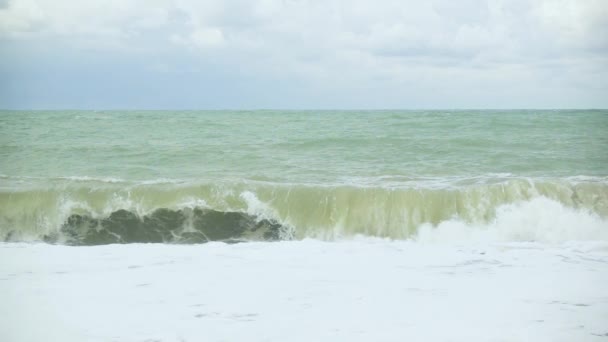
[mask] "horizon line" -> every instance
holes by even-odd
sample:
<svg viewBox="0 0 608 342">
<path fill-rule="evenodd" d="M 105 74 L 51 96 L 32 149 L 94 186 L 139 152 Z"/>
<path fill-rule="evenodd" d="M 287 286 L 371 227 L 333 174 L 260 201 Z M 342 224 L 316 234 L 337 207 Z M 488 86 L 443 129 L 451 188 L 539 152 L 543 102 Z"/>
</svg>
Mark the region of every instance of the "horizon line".
<svg viewBox="0 0 608 342">
<path fill-rule="evenodd" d="M 608 110 L 608 108 L 587 107 L 523 107 L 501 108 L 477 108 L 473 107 L 467 108 L 463 107 L 451 108 L 433 108 L 429 107 L 409 108 L 320 108 L 272 108 L 267 108 L 0 108 L 0 111 L 93 111 L 91 112 L 100 111 L 169 111 L 426 111 L 465 111 L 469 110 L 478 111 L 498 111 L 502 110 L 506 111 L 517 110 L 540 110 L 544 111 L 559 110 L 586 110 L 590 111 L 595 110 Z"/>
</svg>

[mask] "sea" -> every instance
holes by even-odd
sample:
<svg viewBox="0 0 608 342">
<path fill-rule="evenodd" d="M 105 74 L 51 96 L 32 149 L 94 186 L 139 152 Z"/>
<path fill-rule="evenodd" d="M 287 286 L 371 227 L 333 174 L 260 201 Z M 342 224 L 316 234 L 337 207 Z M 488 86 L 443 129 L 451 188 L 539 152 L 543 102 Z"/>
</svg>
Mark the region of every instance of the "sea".
<svg viewBox="0 0 608 342">
<path fill-rule="evenodd" d="M 0 341 L 23 342 L 52 341 L 144 342 L 221 341 L 564 341 L 606 341 L 608 327 L 608 110 L 362 110 L 146 111 L 64 110 L 60 111 L 0 111 Z"/>
<path fill-rule="evenodd" d="M 559 110 L 307 111 L 281 110 L 229 111 L 66 111 L 0 111 L 0 241 L 44 241 L 52 244 L 91 245 L 122 243 L 163 243 L 186 244 L 213 241 L 299 240 L 306 238 L 333 240 L 364 236 L 403 240 L 412 239 L 489 239 L 524 241 L 608 240 L 608 110 Z"/>
</svg>

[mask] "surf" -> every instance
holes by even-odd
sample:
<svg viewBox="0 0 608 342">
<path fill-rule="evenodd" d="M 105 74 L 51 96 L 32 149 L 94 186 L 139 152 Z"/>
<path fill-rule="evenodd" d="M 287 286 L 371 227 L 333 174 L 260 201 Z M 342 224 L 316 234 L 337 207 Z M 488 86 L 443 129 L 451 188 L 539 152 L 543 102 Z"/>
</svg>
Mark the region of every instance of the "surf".
<svg viewBox="0 0 608 342">
<path fill-rule="evenodd" d="M 475 179 L 453 182 L 416 182 L 354 185 L 350 184 L 291 184 L 256 181 L 222 182 L 192 182 L 169 180 L 130 182 L 114 179 L 95 179 L 82 177 L 75 179 L 59 179 L 37 182 L 29 187 L 3 188 L 0 192 L 0 238 L 5 241 L 41 241 L 70 244 L 95 244 L 144 242 L 171 243 L 199 243 L 214 241 L 288 240 L 310 238 L 332 240 L 363 236 L 424 241 L 477 239 L 484 235 L 486 239 L 556 241 L 572 239 L 593 239 L 608 240 L 608 183 L 604 178 L 582 177 L 556 179 L 502 178 L 491 181 Z"/>
</svg>

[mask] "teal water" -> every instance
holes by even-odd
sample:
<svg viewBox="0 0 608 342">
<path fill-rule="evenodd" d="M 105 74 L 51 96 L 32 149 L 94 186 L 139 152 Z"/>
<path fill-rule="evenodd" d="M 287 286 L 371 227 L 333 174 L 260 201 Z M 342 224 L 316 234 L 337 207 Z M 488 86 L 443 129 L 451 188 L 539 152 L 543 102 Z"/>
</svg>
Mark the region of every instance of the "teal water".
<svg viewBox="0 0 608 342">
<path fill-rule="evenodd" d="M 530 176 L 571 176 L 576 175 L 605 176 L 608 163 L 608 111 L 432 111 L 330 112 L 264 111 L 242 112 L 90 112 L 66 111 L 62 112 L 4 112 L 0 114 L 2 173 L 11 176 L 61 177 L 70 176 L 112 177 L 131 180 L 146 180 L 160 178 L 183 179 L 258 179 L 287 182 L 342 182 L 351 177 L 418 177 L 475 176 L 493 173 L 507 173 Z"/>
<path fill-rule="evenodd" d="M 608 214 L 608 110 L 415 111 L 4 111 L 0 112 L 0 236 L 7 240 L 40 239 L 63 242 L 65 236 L 80 241 L 92 231 L 105 231 L 105 242 L 130 242 L 106 234 L 108 229 L 121 236 L 136 230 L 142 232 L 134 241 L 181 241 L 184 232 L 201 233 L 196 242 L 212 239 L 204 229 L 225 232 L 239 225 L 234 233 L 219 234 L 217 239 L 246 236 L 252 239 L 255 226 L 265 220 L 264 232 L 278 238 L 324 237 L 333 238 L 358 234 L 402 238 L 414 237 L 422 225 L 437 226 L 454 218 L 470 224 L 491 224 L 503 207 L 544 197 L 565 207 L 596 215 L 602 227 Z M 164 217 L 153 240 L 147 236 L 152 218 Z M 236 222 L 223 218 L 230 212 Z M 220 218 L 208 219 L 214 213 L 221 213 Z"/>
</svg>

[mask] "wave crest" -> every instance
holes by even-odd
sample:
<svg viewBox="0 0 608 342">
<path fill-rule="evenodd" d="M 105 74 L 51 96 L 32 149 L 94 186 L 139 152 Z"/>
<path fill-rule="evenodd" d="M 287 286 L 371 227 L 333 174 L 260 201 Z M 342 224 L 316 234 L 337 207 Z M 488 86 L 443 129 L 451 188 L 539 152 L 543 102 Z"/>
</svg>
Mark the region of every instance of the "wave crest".
<svg viewBox="0 0 608 342">
<path fill-rule="evenodd" d="M 204 184 L 185 184 L 163 183 L 128 185 L 109 182 L 101 186 L 97 183 L 70 182 L 42 189 L 0 192 L 0 236 L 7 240 L 41 240 L 79 244 L 127 242 L 202 242 L 211 240 L 272 239 L 307 238 L 336 239 L 361 235 L 425 241 L 469 239 L 493 231 L 498 240 L 530 240 L 557 241 L 573 239 L 608 239 L 608 184 L 604 182 L 577 180 L 534 181 L 526 179 L 512 179 L 501 183 L 469 185 L 457 188 L 393 188 L 375 187 L 292 185 L 254 182 Z M 266 236 L 260 231 L 273 233 Z M 259 228 L 260 221 L 265 228 Z"/>
</svg>

